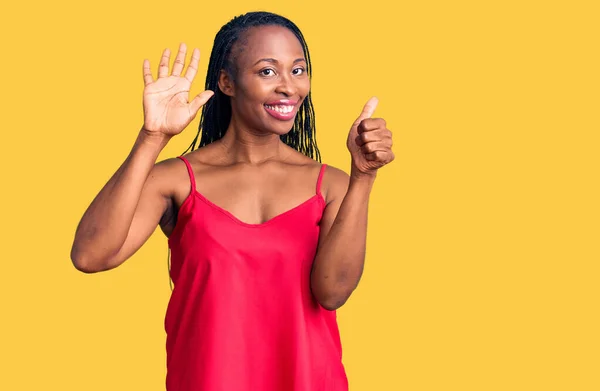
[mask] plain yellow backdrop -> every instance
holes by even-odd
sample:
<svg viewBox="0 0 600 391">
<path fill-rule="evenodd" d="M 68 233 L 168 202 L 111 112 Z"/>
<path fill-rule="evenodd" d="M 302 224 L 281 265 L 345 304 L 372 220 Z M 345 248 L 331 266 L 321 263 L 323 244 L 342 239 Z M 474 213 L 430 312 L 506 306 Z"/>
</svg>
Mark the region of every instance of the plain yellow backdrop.
<svg viewBox="0 0 600 391">
<path fill-rule="evenodd" d="M 169 295 L 166 240 L 158 230 L 136 255 L 116 270 L 92 275 L 78 273 L 68 257 L 76 225 L 88 204 L 125 158 L 142 123 L 142 61 L 148 57 L 155 72 L 163 48 L 176 49 L 181 40 L 203 52 L 192 94 L 200 93 L 215 32 L 232 17 L 253 9 L 282 13 L 297 23 L 307 38 L 314 66 L 313 90 L 318 140 L 325 162 L 348 171 L 350 159 L 344 143 L 349 127 L 370 95 L 381 99 L 375 116 L 385 118 L 394 135 L 396 160 L 380 172 L 371 198 L 366 270 L 358 290 L 338 313 L 351 391 L 420 390 L 590 390 L 600 390 L 600 252 L 599 167 L 599 10 L 593 1 L 372 1 L 355 3 L 316 1 L 277 2 L 241 1 L 36 1 L 1 5 L 1 111 L 2 222 L 0 354 L 0 390 L 164 390 L 165 366 L 163 318 Z M 161 159 L 182 153 L 194 136 L 199 117 L 162 152 Z"/>
</svg>

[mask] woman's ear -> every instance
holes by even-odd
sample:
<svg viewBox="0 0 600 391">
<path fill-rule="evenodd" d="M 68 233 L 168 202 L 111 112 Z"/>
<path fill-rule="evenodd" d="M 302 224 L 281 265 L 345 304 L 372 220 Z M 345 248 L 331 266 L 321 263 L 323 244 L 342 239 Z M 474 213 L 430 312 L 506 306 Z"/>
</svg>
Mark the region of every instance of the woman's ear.
<svg viewBox="0 0 600 391">
<path fill-rule="evenodd" d="M 219 89 L 226 95 L 232 97 L 230 96 L 234 96 L 234 85 L 232 77 L 231 77 L 227 71 L 222 69 L 220 72 L 219 76 L 218 85 Z"/>
</svg>

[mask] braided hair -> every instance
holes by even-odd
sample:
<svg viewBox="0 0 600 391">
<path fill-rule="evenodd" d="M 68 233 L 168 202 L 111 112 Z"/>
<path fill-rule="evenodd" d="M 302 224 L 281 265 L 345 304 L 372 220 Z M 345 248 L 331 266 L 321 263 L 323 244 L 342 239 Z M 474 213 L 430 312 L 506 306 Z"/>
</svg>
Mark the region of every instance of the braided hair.
<svg viewBox="0 0 600 391">
<path fill-rule="evenodd" d="M 307 65 L 307 71 L 310 78 L 312 74 L 310 58 L 307 44 L 300 30 L 293 22 L 282 16 L 267 12 L 251 12 L 235 17 L 222 27 L 216 35 L 209 62 L 205 85 L 205 89 L 214 91 L 215 95 L 203 106 L 197 135 L 184 153 L 194 150 L 200 137 L 198 148 L 223 138 L 231 119 L 231 105 L 230 98 L 219 89 L 218 84 L 220 71 L 224 70 L 234 77 L 236 73 L 235 59 L 232 53 L 232 47 L 250 27 L 274 25 L 285 27 L 295 34 L 302 46 Z M 279 136 L 284 143 L 307 156 L 321 162 L 321 156 L 316 143 L 315 126 L 315 115 L 310 93 L 310 90 L 296 115 L 293 127 L 288 133 Z"/>
</svg>

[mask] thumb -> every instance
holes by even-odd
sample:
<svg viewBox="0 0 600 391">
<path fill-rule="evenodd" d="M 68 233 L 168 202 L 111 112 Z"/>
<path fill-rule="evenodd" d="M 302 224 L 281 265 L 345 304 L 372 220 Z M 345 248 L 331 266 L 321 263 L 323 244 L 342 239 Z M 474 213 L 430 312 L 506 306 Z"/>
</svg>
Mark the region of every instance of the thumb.
<svg viewBox="0 0 600 391">
<path fill-rule="evenodd" d="M 190 112 L 195 116 L 200 108 L 214 95 L 214 92 L 210 90 L 206 90 L 196 96 L 190 103 Z"/>
<path fill-rule="evenodd" d="M 365 105 L 361 113 L 354 123 L 353 126 L 358 126 L 363 119 L 369 118 L 372 116 L 377 106 L 378 102 L 378 98 L 376 97 L 371 97 Z"/>
</svg>

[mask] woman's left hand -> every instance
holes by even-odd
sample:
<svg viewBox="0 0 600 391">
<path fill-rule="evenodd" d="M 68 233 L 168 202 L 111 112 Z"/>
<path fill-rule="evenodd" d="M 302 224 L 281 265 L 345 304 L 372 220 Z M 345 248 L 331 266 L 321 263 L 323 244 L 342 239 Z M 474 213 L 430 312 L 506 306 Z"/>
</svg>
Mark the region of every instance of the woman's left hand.
<svg viewBox="0 0 600 391">
<path fill-rule="evenodd" d="M 378 169 L 393 161 L 395 156 L 391 149 L 392 145 L 392 135 L 391 130 L 387 129 L 385 120 L 380 118 L 371 118 L 378 103 L 378 99 L 374 97 L 370 99 L 364 107 L 362 112 L 352 126 L 347 139 L 347 146 L 352 158 L 352 171 L 351 176 L 357 177 L 364 176 L 370 176 L 375 177 Z"/>
</svg>

